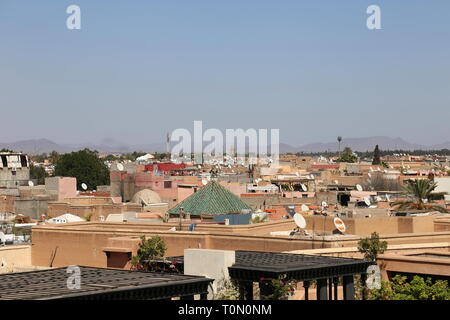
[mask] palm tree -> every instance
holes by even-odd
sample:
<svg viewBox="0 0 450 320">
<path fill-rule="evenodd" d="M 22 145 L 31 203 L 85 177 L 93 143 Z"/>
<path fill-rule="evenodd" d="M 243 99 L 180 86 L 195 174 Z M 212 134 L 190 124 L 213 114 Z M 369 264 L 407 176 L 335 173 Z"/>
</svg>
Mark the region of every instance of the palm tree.
<svg viewBox="0 0 450 320">
<path fill-rule="evenodd" d="M 338 144 L 339 158 L 341 156 L 340 151 L 340 146 L 342 139 L 342 137 L 340 136 L 337 137 Z"/>
<path fill-rule="evenodd" d="M 413 181 L 408 181 L 404 187 L 403 185 L 404 193 L 411 199 L 404 201 L 396 201 L 391 204 L 391 206 L 396 207 L 401 210 L 410 209 L 422 210 L 431 209 L 436 211 L 448 213 L 447 209 L 441 206 L 430 203 L 429 202 L 432 193 L 437 186 L 437 183 L 431 180 L 427 179 L 417 179 Z"/>
</svg>

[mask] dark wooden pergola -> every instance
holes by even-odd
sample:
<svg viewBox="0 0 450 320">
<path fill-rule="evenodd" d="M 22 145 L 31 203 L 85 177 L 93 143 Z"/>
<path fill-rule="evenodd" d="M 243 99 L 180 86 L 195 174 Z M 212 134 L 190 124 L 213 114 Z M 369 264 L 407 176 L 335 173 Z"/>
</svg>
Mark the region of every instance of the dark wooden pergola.
<svg viewBox="0 0 450 320">
<path fill-rule="evenodd" d="M 230 278 L 238 282 L 241 295 L 241 299 L 249 300 L 253 300 L 253 283 L 258 282 L 260 286 L 261 298 L 270 295 L 273 289 L 270 283 L 269 279 L 277 279 L 282 276 L 287 280 L 302 281 L 305 289 L 305 300 L 308 300 L 308 289 L 312 281 L 316 281 L 316 292 L 318 300 L 337 300 L 338 285 L 342 282 L 345 300 L 353 300 L 355 292 L 353 276 L 360 273 L 362 281 L 365 281 L 366 271 L 371 263 L 365 260 L 339 257 L 271 252 L 245 251 L 236 251 L 235 259 L 235 263 L 228 268 Z M 184 260 L 182 256 L 167 258 L 167 259 L 176 263 L 181 271 L 180 264 L 184 264 Z"/>
<path fill-rule="evenodd" d="M 71 274 L 67 272 L 67 268 L 59 268 L 36 271 L 4 274 L 0 274 L 0 300 L 47 300 L 54 299 L 99 300 L 168 300 L 174 297 L 179 297 L 183 300 L 193 300 L 195 295 L 200 295 L 200 299 L 206 299 L 209 285 L 213 280 L 204 277 L 152 272 L 146 272 L 88 267 L 80 267 L 80 289 L 70 289 L 67 283 Z"/>
</svg>

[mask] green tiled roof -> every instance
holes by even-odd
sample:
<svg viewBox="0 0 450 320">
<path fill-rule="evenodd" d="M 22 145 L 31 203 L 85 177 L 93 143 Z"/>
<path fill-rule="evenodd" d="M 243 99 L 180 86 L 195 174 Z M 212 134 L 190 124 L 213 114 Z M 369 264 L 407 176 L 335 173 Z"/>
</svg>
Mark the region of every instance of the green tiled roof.
<svg viewBox="0 0 450 320">
<path fill-rule="evenodd" d="M 242 210 L 247 209 L 252 210 L 252 208 L 224 187 L 215 181 L 210 181 L 210 182 L 193 194 L 168 211 L 168 213 L 177 214 L 180 212 L 180 208 L 183 207 L 185 213 L 196 215 L 205 214 L 214 215 L 218 214 L 241 213 Z"/>
</svg>

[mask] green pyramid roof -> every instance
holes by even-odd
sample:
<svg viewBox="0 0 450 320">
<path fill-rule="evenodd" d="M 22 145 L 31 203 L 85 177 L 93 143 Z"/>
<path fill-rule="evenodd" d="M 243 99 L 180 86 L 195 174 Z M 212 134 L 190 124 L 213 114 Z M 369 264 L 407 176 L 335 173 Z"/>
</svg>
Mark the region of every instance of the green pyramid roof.
<svg viewBox="0 0 450 320">
<path fill-rule="evenodd" d="M 184 213 L 195 215 L 205 214 L 210 215 L 236 213 L 241 213 L 242 210 L 247 209 L 252 210 L 252 208 L 224 187 L 215 181 L 210 181 L 209 183 L 168 211 L 169 214 L 178 214 L 182 206 L 184 209 Z"/>
</svg>

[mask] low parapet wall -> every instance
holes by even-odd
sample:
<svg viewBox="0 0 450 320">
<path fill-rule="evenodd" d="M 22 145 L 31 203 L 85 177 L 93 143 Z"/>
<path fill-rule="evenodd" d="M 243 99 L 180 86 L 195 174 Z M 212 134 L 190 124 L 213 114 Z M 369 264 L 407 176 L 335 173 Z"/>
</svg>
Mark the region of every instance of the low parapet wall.
<svg viewBox="0 0 450 320">
<path fill-rule="evenodd" d="M 193 248 L 228 250 L 248 250 L 272 252 L 341 247 L 356 247 L 360 236 L 342 236 L 331 238 L 316 237 L 312 239 L 303 237 L 256 235 L 251 234 L 252 227 L 239 226 L 241 231 L 228 232 L 235 226 L 204 226 L 213 229 L 192 232 L 186 231 L 169 231 L 171 224 L 166 225 L 156 224 L 100 223 L 78 223 L 80 224 L 54 225 L 44 225 L 33 227 L 32 232 L 33 245 L 32 254 L 32 264 L 40 266 L 66 266 L 72 264 L 102 267 L 107 267 L 107 258 L 103 249 L 108 246 L 108 240 L 113 237 L 148 236 L 161 236 L 167 244 L 166 256 L 174 256 L 183 254 L 184 249 Z M 381 239 L 387 240 L 389 245 L 415 243 L 450 242 L 450 232 L 407 234 L 381 235 Z M 250 225 L 257 230 L 267 226 Z M 284 227 L 284 223 L 279 225 Z"/>
</svg>

